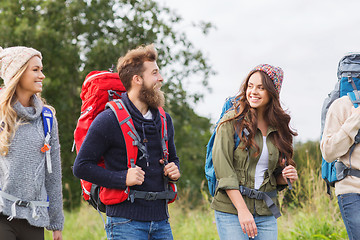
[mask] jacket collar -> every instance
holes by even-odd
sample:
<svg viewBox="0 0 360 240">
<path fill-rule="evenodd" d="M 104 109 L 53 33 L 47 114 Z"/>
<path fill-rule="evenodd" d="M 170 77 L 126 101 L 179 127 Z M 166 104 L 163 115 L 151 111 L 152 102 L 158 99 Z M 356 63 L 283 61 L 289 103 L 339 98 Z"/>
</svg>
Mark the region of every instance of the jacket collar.
<svg viewBox="0 0 360 240">
<path fill-rule="evenodd" d="M 267 130 L 267 132 L 266 136 L 268 137 L 270 133 L 278 131 L 278 129 L 274 127 L 270 126 L 269 126 Z"/>
</svg>

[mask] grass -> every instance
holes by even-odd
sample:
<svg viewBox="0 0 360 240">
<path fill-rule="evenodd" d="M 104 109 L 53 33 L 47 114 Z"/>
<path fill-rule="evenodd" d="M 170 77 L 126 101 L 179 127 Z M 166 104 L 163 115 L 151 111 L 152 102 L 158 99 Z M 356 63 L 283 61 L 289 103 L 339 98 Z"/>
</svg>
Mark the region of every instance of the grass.
<svg viewBox="0 0 360 240">
<path fill-rule="evenodd" d="M 62 233 L 64 240 L 106 240 L 106 234 L 104 229 L 104 225 L 100 216 L 95 209 L 84 202 L 77 210 L 70 211 L 65 211 L 65 224 L 64 229 Z M 45 231 L 45 240 L 52 240 L 52 232 Z"/>
<path fill-rule="evenodd" d="M 331 201 L 325 192 L 325 185 L 323 191 L 312 191 L 313 197 L 301 203 L 301 207 L 295 207 L 296 201 L 287 206 L 282 205 L 282 216 L 278 220 L 279 240 L 288 240 L 336 239 L 340 240 L 347 239 L 346 231 L 340 215 L 338 207 L 335 198 Z M 203 205 L 194 209 L 190 209 L 182 200 L 169 206 L 170 222 L 175 240 L 219 240 L 216 228 L 213 211 L 209 208 L 209 204 L 205 199 Z M 105 240 L 106 236 L 102 220 L 96 210 L 84 202 L 78 210 L 70 212 L 65 212 L 65 227 L 63 233 L 63 239 L 72 240 Z M 297 189 L 292 193 L 296 198 L 299 187 L 302 192 L 300 184 L 295 184 L 294 189 Z M 46 240 L 51 240 L 51 232 L 46 232 Z M 284 198 L 286 194 L 282 193 L 280 198 Z M 322 179 L 316 179 L 322 184 Z"/>
<path fill-rule="evenodd" d="M 173 204 L 169 205 L 170 221 L 172 228 L 174 239 L 181 239 L 213 240 L 218 239 L 213 212 L 209 208 L 206 212 L 203 208 L 199 208 L 192 210 L 186 210 L 178 202 Z M 103 222 L 98 212 L 86 203 L 83 203 L 77 211 L 65 212 L 65 225 L 63 233 L 63 239 L 70 240 L 106 240 L 106 235 Z M 52 240 L 52 233 L 46 230 L 45 235 L 45 240 Z"/>
<path fill-rule="evenodd" d="M 348 239 L 344 224 L 343 223 L 336 198 L 330 199 L 326 192 L 326 186 L 320 175 L 318 163 L 319 159 L 319 153 L 309 154 L 306 149 L 297 155 L 301 156 L 298 172 L 299 176 L 299 180 L 293 184 L 293 191 L 285 190 L 279 193 L 279 200 L 281 207 L 282 216 L 278 220 L 278 240 L 343 240 Z M 175 240 L 218 240 L 218 238 L 213 212 L 210 208 L 210 200 L 205 186 L 200 187 L 204 189 L 200 206 L 195 207 L 191 205 L 189 199 L 192 199 L 192 195 L 188 192 L 182 193 L 179 200 L 174 203 L 169 205 L 170 222 Z M 63 239 L 68 240 L 105 240 L 106 236 L 102 220 L 96 210 L 84 203 L 78 209 L 70 212 L 65 212 L 65 225 L 63 233 Z M 51 232 L 45 232 L 45 240 L 51 240 Z"/>
</svg>

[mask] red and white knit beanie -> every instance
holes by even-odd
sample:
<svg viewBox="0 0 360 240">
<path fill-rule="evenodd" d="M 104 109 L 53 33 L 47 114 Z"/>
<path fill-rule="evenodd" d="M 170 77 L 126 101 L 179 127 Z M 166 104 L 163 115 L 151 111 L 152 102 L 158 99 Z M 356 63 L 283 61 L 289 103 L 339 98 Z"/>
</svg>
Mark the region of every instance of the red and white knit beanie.
<svg viewBox="0 0 360 240">
<path fill-rule="evenodd" d="M 6 48 L 4 49 L 0 47 L 0 76 L 4 81 L 5 86 L 7 86 L 8 85 L 10 81 L 20 69 L 22 67 L 34 56 L 38 56 L 42 60 L 42 56 L 40 52 L 35 49 L 21 46 L 15 46 L 17 47 L 12 47 Z"/>
</svg>

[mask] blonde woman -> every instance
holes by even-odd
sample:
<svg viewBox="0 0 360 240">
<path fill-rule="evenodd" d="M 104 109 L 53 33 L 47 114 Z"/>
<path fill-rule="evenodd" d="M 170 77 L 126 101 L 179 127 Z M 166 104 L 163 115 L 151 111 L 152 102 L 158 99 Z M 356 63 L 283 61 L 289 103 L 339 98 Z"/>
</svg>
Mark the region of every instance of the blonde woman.
<svg viewBox="0 0 360 240">
<path fill-rule="evenodd" d="M 42 89 L 42 82 L 45 77 L 43 73 L 42 56 L 40 52 L 32 48 L 24 47 L 11 47 L 3 49 L 0 46 L 0 76 L 4 82 L 0 94 L 0 239 L 15 240 L 33 240 L 44 239 L 44 227 L 53 232 L 53 240 L 61 240 L 64 221 L 62 197 L 60 150 L 56 117 L 47 118 L 43 116 L 54 115 L 54 109 L 48 106 L 47 113 L 43 111 L 45 103 L 40 96 Z M 49 134 L 45 135 L 43 120 L 45 118 L 48 123 Z"/>
</svg>

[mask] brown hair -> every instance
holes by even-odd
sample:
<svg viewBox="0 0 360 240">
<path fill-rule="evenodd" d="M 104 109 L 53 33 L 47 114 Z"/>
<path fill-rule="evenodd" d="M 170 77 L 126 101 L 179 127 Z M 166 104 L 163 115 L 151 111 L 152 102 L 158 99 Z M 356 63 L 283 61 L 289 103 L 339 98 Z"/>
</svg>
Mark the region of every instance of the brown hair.
<svg viewBox="0 0 360 240">
<path fill-rule="evenodd" d="M 285 156 L 288 160 L 288 164 L 295 166 L 295 162 L 292 160 L 293 152 L 293 136 L 297 136 L 297 133 L 289 128 L 289 123 L 291 118 L 282 108 L 279 99 L 279 95 L 276 90 L 272 80 L 270 78 L 265 72 L 259 71 L 252 71 L 247 76 L 240 89 L 240 94 L 235 99 L 234 110 L 235 108 L 235 116 L 223 122 L 235 120 L 235 129 L 244 145 L 239 147 L 243 149 L 248 148 L 252 148 L 256 149 L 255 155 L 259 155 L 260 150 L 254 139 L 255 134 L 257 130 L 257 113 L 255 109 L 251 107 L 246 97 L 246 91 L 248 87 L 248 82 L 252 74 L 259 72 L 261 76 L 263 86 L 267 90 L 270 99 L 264 110 L 264 119 L 268 125 L 276 128 L 277 130 L 272 135 L 271 139 L 278 149 L 284 156 L 280 156 L 279 162 Z M 248 137 L 242 136 L 241 132 L 242 132 L 245 127 L 250 133 Z"/>
<path fill-rule="evenodd" d="M 150 61 L 152 62 L 157 60 L 157 52 L 153 44 L 148 45 L 142 45 L 132 50 L 128 51 L 125 56 L 118 59 L 117 68 L 118 73 L 121 80 L 126 90 L 129 91 L 131 88 L 131 83 L 133 75 L 138 75 L 142 77 L 144 70 L 143 63 L 146 61 Z"/>
</svg>

